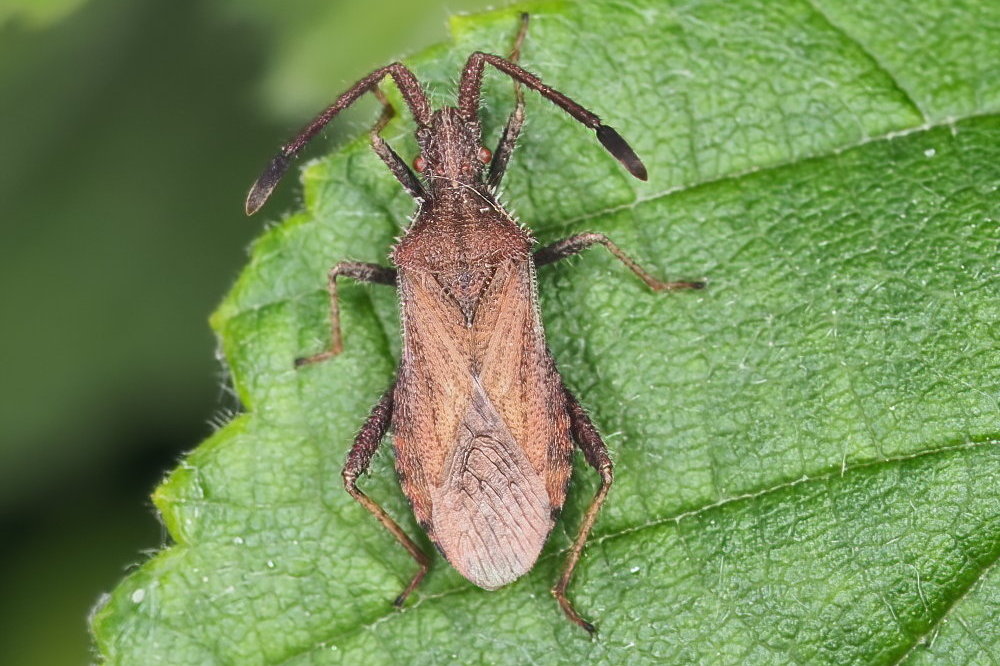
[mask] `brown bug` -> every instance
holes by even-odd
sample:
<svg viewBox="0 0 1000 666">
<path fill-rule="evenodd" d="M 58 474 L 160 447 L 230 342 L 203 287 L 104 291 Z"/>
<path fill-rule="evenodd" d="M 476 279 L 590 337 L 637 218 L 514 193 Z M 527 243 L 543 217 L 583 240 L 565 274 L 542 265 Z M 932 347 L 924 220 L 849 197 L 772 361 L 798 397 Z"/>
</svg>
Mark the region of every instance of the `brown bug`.
<svg viewBox="0 0 1000 666">
<path fill-rule="evenodd" d="M 525 13 L 509 59 L 476 51 L 469 57 L 460 80 L 457 106 L 433 111 L 416 77 L 400 62 L 378 69 L 353 85 L 277 154 L 250 190 L 245 207 L 249 215 L 261 208 L 295 154 L 336 115 L 368 91 L 383 101 L 383 113 L 370 134 L 374 150 L 420 207 L 416 217 L 390 256 L 395 268 L 349 261 L 336 264 L 329 273 L 331 340 L 327 350 L 296 361 L 296 367 L 331 358 L 342 351 L 336 279 L 341 276 L 398 287 L 403 321 L 403 353 L 395 382 L 374 407 L 348 455 L 342 474 L 346 490 L 386 527 L 420 566 L 394 604 L 401 606 L 429 569 L 430 559 L 379 505 L 356 487 L 386 432 L 392 426 L 398 478 L 419 524 L 450 563 L 468 580 L 489 591 L 514 581 L 532 568 L 565 501 L 574 440 L 602 482 L 586 513 L 552 593 L 570 620 L 592 633 L 595 627 L 578 614 L 565 595 L 572 573 L 614 478 L 607 448 L 585 411 L 563 384 L 545 342 L 537 304 L 535 269 L 601 243 L 654 291 L 702 288 L 701 282 L 661 282 L 651 276 L 602 234 L 585 232 L 532 252 L 534 240 L 497 202 L 496 193 L 524 120 L 521 84 L 536 91 L 595 132 L 601 144 L 637 178 L 646 180 L 646 168 L 622 137 L 593 114 L 516 64 L 529 20 Z M 516 104 L 494 153 L 483 146 L 479 112 L 482 76 L 487 63 L 514 79 Z M 413 115 L 420 154 L 413 162 L 419 178 L 379 135 L 394 112 L 376 85 L 391 75 Z"/>
</svg>

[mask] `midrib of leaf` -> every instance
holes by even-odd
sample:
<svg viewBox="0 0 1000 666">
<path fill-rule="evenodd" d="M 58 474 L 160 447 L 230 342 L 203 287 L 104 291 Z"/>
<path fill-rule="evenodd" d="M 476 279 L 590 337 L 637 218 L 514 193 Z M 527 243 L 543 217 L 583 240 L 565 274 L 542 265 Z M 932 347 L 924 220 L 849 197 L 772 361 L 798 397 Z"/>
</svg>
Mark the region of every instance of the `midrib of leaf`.
<svg viewBox="0 0 1000 666">
<path fill-rule="evenodd" d="M 861 470 L 883 467 L 962 450 L 973 450 L 986 446 L 1000 445 L 1000 432 L 998 435 L 971 442 L 933 447 L 906 455 L 850 465 L 778 483 L 769 487 L 703 504 L 699 507 L 668 516 L 656 517 L 646 522 L 600 535 L 590 540 L 588 547 L 640 533 L 658 527 L 696 517 L 708 511 L 743 502 L 752 502 L 768 495 L 810 483 L 820 483 Z M 479 589 L 468 585 L 461 585 L 433 594 L 423 595 L 404 610 L 392 609 L 364 623 L 328 636 L 315 645 L 290 655 L 281 663 L 286 664 L 307 653 L 324 648 L 328 644 L 383 624 L 410 612 L 418 612 L 420 606 L 437 603 L 441 600 L 477 593 Z M 957 606 L 996 565 L 1000 557 L 999 552 L 997 557 L 985 564 L 967 586 L 957 594 L 947 608 L 935 618 L 930 627 L 922 634 L 914 637 L 913 642 L 895 663 L 903 663 L 908 655 L 939 627 Z M 538 561 L 543 562 L 564 557 L 566 550 L 545 553 Z"/>
</svg>

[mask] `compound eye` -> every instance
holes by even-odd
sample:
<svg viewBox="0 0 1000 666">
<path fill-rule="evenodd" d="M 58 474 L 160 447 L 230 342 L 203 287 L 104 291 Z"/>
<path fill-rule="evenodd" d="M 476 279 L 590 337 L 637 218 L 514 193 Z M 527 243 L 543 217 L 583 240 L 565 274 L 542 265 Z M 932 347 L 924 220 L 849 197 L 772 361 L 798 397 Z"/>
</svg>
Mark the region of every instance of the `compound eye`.
<svg viewBox="0 0 1000 666">
<path fill-rule="evenodd" d="M 484 164 L 489 164 L 492 158 L 492 152 L 484 146 L 480 148 L 478 154 L 478 159 Z"/>
<path fill-rule="evenodd" d="M 417 155 L 414 159 L 412 165 L 414 169 L 417 173 L 422 173 L 426 168 L 426 162 L 425 158 L 421 155 Z"/>
</svg>

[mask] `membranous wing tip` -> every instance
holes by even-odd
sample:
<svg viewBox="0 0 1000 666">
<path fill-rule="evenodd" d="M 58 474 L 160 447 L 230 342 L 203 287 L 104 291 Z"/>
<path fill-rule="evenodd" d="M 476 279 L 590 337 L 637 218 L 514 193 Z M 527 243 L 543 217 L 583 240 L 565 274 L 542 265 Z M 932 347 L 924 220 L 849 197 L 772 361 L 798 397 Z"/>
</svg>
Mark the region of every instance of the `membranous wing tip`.
<svg viewBox="0 0 1000 666">
<path fill-rule="evenodd" d="M 514 581 L 532 568 L 545 542 L 553 523 L 545 480 L 535 469 L 477 377 L 473 379 L 471 401 L 458 426 L 458 435 L 447 462 L 444 485 L 432 490 L 434 534 L 443 553 L 461 574 L 481 588 L 493 590 Z"/>
</svg>

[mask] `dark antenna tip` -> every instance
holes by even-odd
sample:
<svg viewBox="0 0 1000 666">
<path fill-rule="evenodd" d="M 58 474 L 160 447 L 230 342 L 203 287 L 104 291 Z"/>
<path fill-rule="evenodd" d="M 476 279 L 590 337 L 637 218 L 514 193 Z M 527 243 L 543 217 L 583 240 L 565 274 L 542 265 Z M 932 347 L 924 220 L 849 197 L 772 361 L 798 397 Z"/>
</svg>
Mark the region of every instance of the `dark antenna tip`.
<svg viewBox="0 0 1000 666">
<path fill-rule="evenodd" d="M 290 159 L 283 153 L 278 153 L 271 161 L 254 183 L 249 192 L 245 204 L 246 215 L 252 215 L 262 207 L 287 169 Z"/>
<path fill-rule="evenodd" d="M 648 177 L 647 171 L 642 162 L 632 149 L 616 130 L 606 125 L 599 125 L 596 130 L 598 139 L 607 150 L 620 161 L 631 174 L 641 180 L 646 181 Z"/>
</svg>

